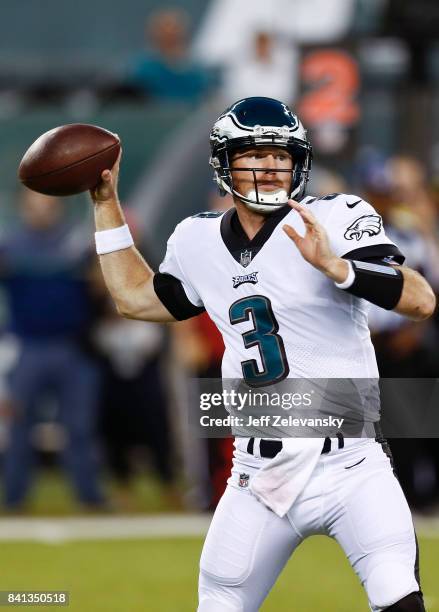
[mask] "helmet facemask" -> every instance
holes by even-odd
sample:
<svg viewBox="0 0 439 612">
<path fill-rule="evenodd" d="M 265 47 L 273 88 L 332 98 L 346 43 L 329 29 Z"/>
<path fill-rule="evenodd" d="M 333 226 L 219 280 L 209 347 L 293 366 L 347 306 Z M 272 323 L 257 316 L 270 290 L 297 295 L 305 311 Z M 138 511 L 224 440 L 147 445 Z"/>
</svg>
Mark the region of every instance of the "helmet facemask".
<svg viewBox="0 0 439 612">
<path fill-rule="evenodd" d="M 274 139 L 269 141 L 265 140 L 262 142 L 230 149 L 226 147 L 221 156 L 224 165 L 211 158 L 211 164 L 214 168 L 216 174 L 214 178 L 225 196 L 226 191 L 241 201 L 252 211 L 264 214 L 269 214 L 284 206 L 290 199 L 301 198 L 306 185 L 308 181 L 309 169 L 304 169 L 303 162 L 294 158 L 297 153 L 297 148 L 278 143 Z M 256 149 L 268 146 L 283 149 L 289 153 L 292 159 L 292 168 L 284 168 L 250 167 L 241 167 L 236 159 L 234 166 L 230 158 L 238 152 L 250 148 Z M 279 189 L 271 191 L 264 191 L 260 177 L 258 185 L 257 173 L 290 174 L 290 179 L 288 188 L 279 185 Z M 232 172 L 245 172 L 252 173 L 253 188 L 244 193 L 239 192 L 234 183 Z"/>
</svg>

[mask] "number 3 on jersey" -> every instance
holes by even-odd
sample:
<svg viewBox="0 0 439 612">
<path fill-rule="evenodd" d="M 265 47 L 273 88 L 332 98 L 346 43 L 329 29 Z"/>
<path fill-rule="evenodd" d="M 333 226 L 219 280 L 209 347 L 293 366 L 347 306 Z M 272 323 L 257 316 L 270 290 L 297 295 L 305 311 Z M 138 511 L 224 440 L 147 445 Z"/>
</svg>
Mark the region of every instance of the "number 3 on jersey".
<svg viewBox="0 0 439 612">
<path fill-rule="evenodd" d="M 264 296 L 257 295 L 240 299 L 231 305 L 229 312 L 230 321 L 232 325 L 249 321 L 251 315 L 254 328 L 242 334 L 245 348 L 258 347 L 263 365 L 263 370 L 259 372 L 257 361 L 252 358 L 241 363 L 244 380 L 251 386 L 261 386 L 271 384 L 282 380 L 288 376 L 289 370 L 283 340 L 278 334 L 279 327 L 273 312 L 270 300 Z"/>
</svg>

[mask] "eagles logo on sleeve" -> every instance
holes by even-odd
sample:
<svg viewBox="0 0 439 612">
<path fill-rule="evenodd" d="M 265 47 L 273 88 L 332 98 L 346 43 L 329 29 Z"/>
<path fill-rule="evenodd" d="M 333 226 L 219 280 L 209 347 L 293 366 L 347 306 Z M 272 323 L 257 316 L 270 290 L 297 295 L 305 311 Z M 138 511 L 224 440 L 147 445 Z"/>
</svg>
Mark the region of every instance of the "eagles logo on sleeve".
<svg viewBox="0 0 439 612">
<path fill-rule="evenodd" d="M 380 216 L 376 214 L 372 214 L 370 215 L 365 215 L 355 220 L 347 229 L 344 236 L 347 240 L 353 240 L 354 238 L 358 241 L 362 238 L 364 234 L 368 234 L 370 236 L 378 235 L 382 229 L 382 220 Z"/>
</svg>

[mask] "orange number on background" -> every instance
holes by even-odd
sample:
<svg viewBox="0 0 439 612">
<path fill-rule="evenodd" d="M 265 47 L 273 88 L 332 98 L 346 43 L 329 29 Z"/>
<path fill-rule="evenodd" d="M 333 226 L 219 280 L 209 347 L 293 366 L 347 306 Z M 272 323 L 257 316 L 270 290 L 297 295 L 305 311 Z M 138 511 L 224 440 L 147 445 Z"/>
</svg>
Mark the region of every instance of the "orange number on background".
<svg viewBox="0 0 439 612">
<path fill-rule="evenodd" d="M 359 70 L 356 61 L 344 51 L 336 50 L 314 51 L 304 59 L 302 66 L 302 76 L 305 84 L 316 89 L 304 95 L 299 103 L 299 112 L 305 123 L 312 126 L 322 123 L 334 122 L 347 127 L 356 123 L 360 115 L 359 107 L 355 100 L 360 84 Z"/>
</svg>

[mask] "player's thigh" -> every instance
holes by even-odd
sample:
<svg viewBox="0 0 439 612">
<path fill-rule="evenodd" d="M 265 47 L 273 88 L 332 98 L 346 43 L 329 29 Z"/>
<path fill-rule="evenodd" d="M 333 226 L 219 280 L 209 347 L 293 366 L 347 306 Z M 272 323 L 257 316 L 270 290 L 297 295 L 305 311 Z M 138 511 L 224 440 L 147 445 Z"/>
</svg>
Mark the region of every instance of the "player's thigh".
<svg viewBox="0 0 439 612">
<path fill-rule="evenodd" d="M 343 498 L 341 511 L 332 528 L 331 533 L 341 545 L 366 590 L 372 610 L 377 611 L 384 610 L 410 593 L 419 590 L 417 571 L 417 544 L 410 510 L 400 485 L 393 473 L 389 461 L 383 454 L 382 458 L 378 455 L 370 458 L 369 467 L 366 458 L 364 468 L 355 479 L 353 473 L 348 476 L 354 480 L 347 486 L 348 492 Z"/>
<path fill-rule="evenodd" d="M 280 518 L 258 501 L 248 492 L 229 486 L 222 498 L 214 515 L 203 549 L 200 562 L 199 607 L 200 612 L 232 611 L 237 612 L 256 612 L 300 540 L 286 517 Z"/>
</svg>

